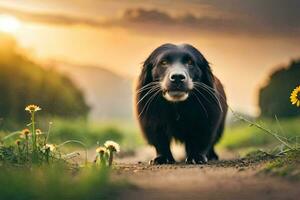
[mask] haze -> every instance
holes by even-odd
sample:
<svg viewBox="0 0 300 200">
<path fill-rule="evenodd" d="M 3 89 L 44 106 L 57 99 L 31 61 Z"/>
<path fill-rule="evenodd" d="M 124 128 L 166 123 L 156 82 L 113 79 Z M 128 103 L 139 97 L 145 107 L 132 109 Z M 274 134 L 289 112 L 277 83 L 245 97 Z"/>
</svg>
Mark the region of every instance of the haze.
<svg viewBox="0 0 300 200">
<path fill-rule="evenodd" d="M 33 58 L 43 61 L 56 60 L 84 65 L 90 65 L 102 67 L 115 72 L 123 76 L 133 79 L 138 75 L 141 64 L 154 48 L 164 43 L 190 43 L 199 49 L 210 62 L 214 72 L 224 83 L 229 99 L 229 103 L 232 108 L 251 114 L 258 114 L 257 101 L 257 90 L 267 80 L 268 74 L 278 66 L 288 63 L 291 59 L 300 57 L 300 11 L 300 2 L 295 0 L 286 1 L 276 0 L 231 0 L 223 1 L 219 0 L 163 1 L 137 1 L 115 0 L 110 1 L 92 0 L 1 0 L 0 5 L 0 14 L 12 16 L 20 22 L 18 29 L 10 31 L 23 48 L 27 48 Z"/>
</svg>

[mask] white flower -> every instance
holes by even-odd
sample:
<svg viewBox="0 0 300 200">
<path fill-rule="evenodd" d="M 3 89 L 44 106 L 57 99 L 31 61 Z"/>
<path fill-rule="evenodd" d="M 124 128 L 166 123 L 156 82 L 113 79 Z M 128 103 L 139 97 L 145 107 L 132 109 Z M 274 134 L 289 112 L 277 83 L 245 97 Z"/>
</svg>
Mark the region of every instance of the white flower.
<svg viewBox="0 0 300 200">
<path fill-rule="evenodd" d="M 47 144 L 43 147 L 46 149 L 49 149 L 51 152 L 55 150 L 56 149 L 55 145 L 51 144 Z"/>
<path fill-rule="evenodd" d="M 36 105 L 29 105 L 24 109 L 27 111 L 31 113 L 36 112 L 42 109 L 38 106 Z"/>
<path fill-rule="evenodd" d="M 104 154 L 106 152 L 106 148 L 104 147 L 98 147 L 96 150 L 97 153 Z"/>
<path fill-rule="evenodd" d="M 117 143 L 113 141 L 108 140 L 110 141 L 106 141 L 104 145 L 109 151 L 113 151 L 118 152 L 120 151 L 120 145 Z"/>
</svg>

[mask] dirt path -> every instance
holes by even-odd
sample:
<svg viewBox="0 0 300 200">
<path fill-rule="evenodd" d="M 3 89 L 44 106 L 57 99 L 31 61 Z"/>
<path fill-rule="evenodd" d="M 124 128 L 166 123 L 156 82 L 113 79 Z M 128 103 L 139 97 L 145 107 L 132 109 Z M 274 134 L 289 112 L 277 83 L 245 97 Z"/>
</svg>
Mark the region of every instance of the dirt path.
<svg viewBox="0 0 300 200">
<path fill-rule="evenodd" d="M 266 175 L 259 175 L 257 174 L 262 165 L 258 164 L 250 165 L 244 163 L 235 165 L 235 161 L 224 161 L 208 164 L 210 165 L 187 165 L 181 164 L 157 166 L 150 166 L 145 162 L 137 162 L 143 161 L 153 155 L 150 149 L 141 151 L 135 157 L 126 157 L 118 161 L 117 169 L 113 174 L 113 179 L 118 180 L 127 180 L 135 186 L 122 191 L 120 199 L 169 199 L 192 199 L 215 200 L 240 200 L 261 200 L 274 200 L 278 199 L 293 200 L 300 200 L 300 182 L 293 182 L 278 178 L 271 177 Z"/>
</svg>

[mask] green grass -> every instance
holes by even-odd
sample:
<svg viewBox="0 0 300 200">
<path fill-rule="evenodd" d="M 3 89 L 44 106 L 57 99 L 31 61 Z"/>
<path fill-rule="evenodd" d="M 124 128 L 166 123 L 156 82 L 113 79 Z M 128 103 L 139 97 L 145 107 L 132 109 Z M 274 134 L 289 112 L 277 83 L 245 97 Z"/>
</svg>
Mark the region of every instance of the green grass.
<svg viewBox="0 0 300 200">
<path fill-rule="evenodd" d="M 77 140 L 81 141 L 86 144 L 88 148 L 96 146 L 98 141 L 101 145 L 107 140 L 112 140 L 118 142 L 121 146 L 123 151 L 130 151 L 134 149 L 139 146 L 144 144 L 144 141 L 138 129 L 132 121 L 103 121 L 91 122 L 79 119 L 75 120 L 69 120 L 56 118 L 54 119 L 45 119 L 41 120 L 37 123 L 37 127 L 42 129 L 43 132 L 47 132 L 49 126 L 48 122 L 51 121 L 52 123 L 50 132 L 49 143 L 54 143 L 58 144 L 63 142 L 67 140 Z M 9 130 L 0 130 L 0 137 L 2 138 L 7 135 L 12 131 L 16 131 L 17 129 Z M 16 139 L 18 135 L 15 136 L 6 141 L 8 143 L 13 143 Z M 77 145 L 71 144 L 71 148 Z M 19 129 L 20 131 L 22 126 L 19 125 Z"/>
<path fill-rule="evenodd" d="M 126 131 L 113 124 L 106 123 L 101 125 L 94 126 L 93 124 L 80 120 L 76 121 L 56 120 L 49 126 L 45 126 L 45 119 L 38 121 L 36 119 L 36 114 L 39 110 L 39 107 L 32 105 L 26 108 L 30 115 L 30 123 L 22 129 L 11 133 L 7 132 L 2 132 L 0 143 L 0 185 L 6 187 L 0 187 L 0 200 L 4 200 L 8 199 L 15 200 L 41 200 L 64 199 L 80 200 L 101 199 L 113 199 L 117 197 L 116 189 L 121 186 L 109 181 L 109 171 L 112 164 L 114 151 L 119 151 L 119 144 L 112 142 L 105 144 L 105 149 L 103 153 L 98 152 L 102 162 L 90 163 L 86 160 L 81 168 L 78 161 L 70 162 L 69 157 L 73 157 L 77 153 L 66 154 L 61 151 L 64 144 L 77 144 L 82 146 L 87 151 L 88 145 L 93 146 L 97 144 L 98 141 L 101 146 L 107 140 L 125 141 Z M 106 165 L 109 160 L 109 167 Z"/>
<path fill-rule="evenodd" d="M 270 147 L 274 147 L 280 144 L 275 138 L 254 126 L 250 126 L 247 124 L 242 122 L 235 125 L 227 127 L 224 136 L 219 143 L 219 147 L 224 148 L 231 150 L 235 150 L 243 148 L 251 148 Z M 300 130 L 299 126 L 300 122 L 300 118 L 295 118 L 291 119 L 280 120 L 280 124 L 275 120 L 271 121 L 267 120 L 256 121 L 260 124 L 269 129 L 273 132 L 276 133 L 282 137 L 288 138 L 294 142 L 298 139 L 300 144 Z"/>
<path fill-rule="evenodd" d="M 294 180 L 300 180 L 300 152 L 299 150 L 297 151 L 291 151 L 284 155 L 280 156 L 267 164 L 262 171 L 268 174 L 277 176 L 284 177 Z"/>
<path fill-rule="evenodd" d="M 300 179 L 300 147 L 298 139 L 300 139 L 300 131 L 299 126 L 300 122 L 300 118 L 287 119 L 283 120 L 263 120 L 264 124 L 260 121 L 253 122 L 239 116 L 236 116 L 246 123 L 239 123 L 226 129 L 225 135 L 218 148 L 224 148 L 237 151 L 241 154 L 248 152 L 248 155 L 243 158 L 244 159 L 249 160 L 249 154 L 252 158 L 256 158 L 261 163 L 265 163 L 261 173 L 298 180 Z M 268 152 L 253 150 L 259 148 L 265 148 Z M 248 151 L 252 152 L 250 155 Z"/>
<path fill-rule="evenodd" d="M 88 122 L 80 120 L 74 122 L 72 119 L 72 121 L 57 119 L 53 121 L 53 125 L 50 138 L 50 141 L 54 141 L 59 142 L 64 141 L 70 139 L 74 139 L 82 141 L 87 144 L 88 147 L 92 147 L 96 146 L 98 141 L 101 144 L 108 140 L 112 140 L 118 142 L 121 146 L 123 151 L 130 151 L 135 149 L 139 146 L 144 144 L 144 141 L 138 129 L 134 124 L 134 122 L 128 121 L 106 121 Z"/>
<path fill-rule="evenodd" d="M 117 184 L 112 184 L 109 180 L 108 168 L 99 168 L 87 167 L 76 172 L 72 171 L 60 166 L 45 166 L 43 167 L 23 168 L 11 167 L 0 167 L 0 200 L 42 200 L 65 199 L 80 200 L 103 199 L 117 199 L 117 190 L 125 184 L 121 183 Z"/>
</svg>

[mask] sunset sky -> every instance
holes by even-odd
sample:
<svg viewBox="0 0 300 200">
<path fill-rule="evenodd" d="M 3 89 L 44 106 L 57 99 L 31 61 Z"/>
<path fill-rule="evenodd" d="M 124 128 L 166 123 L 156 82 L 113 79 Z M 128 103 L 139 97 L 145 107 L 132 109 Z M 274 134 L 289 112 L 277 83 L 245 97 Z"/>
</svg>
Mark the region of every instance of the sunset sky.
<svg viewBox="0 0 300 200">
<path fill-rule="evenodd" d="M 286 64 L 292 59 L 300 58 L 300 1 L 294 0 L 194 0 L 187 1 L 173 0 L 158 1 L 118 0 L 0 0 L 0 30 L 13 35 L 22 47 L 28 49 L 29 54 L 42 62 L 55 59 L 85 65 L 94 65 L 106 68 L 125 76 L 135 78 L 139 71 L 141 64 L 152 50 L 163 43 L 190 43 L 199 49 L 210 62 L 214 72 L 224 83 L 231 107 L 252 114 L 257 114 L 257 90 L 266 80 L 268 73 L 278 66 Z"/>
</svg>

